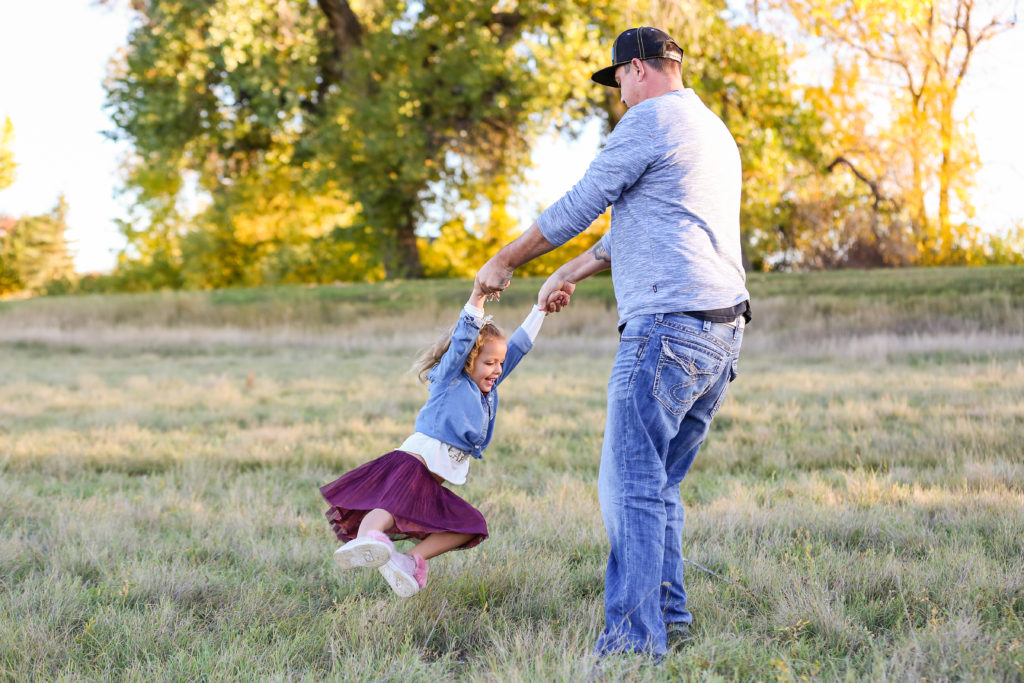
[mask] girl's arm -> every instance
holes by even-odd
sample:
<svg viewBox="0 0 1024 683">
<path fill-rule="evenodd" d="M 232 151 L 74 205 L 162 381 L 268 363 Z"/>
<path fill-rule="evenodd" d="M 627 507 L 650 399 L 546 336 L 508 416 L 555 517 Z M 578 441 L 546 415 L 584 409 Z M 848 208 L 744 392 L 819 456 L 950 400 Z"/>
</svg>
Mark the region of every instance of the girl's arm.
<svg viewBox="0 0 1024 683">
<path fill-rule="evenodd" d="M 535 342 L 547 314 L 545 311 L 538 306 L 534 306 L 519 328 L 524 331 L 528 337 L 531 344 Z"/>
<path fill-rule="evenodd" d="M 458 376 L 461 372 L 477 338 L 479 331 L 483 324 L 483 307 L 487 297 L 475 286 L 473 292 L 460 313 L 460 317 L 452 333 L 450 344 L 448 348 L 439 360 L 438 365 L 429 372 L 428 377 L 432 383 L 448 380 Z"/>
<path fill-rule="evenodd" d="M 467 307 L 471 307 L 479 311 L 479 317 L 483 318 L 484 305 L 488 296 L 483 293 L 478 285 L 474 282 L 474 288 L 468 301 L 467 302 Z"/>
</svg>

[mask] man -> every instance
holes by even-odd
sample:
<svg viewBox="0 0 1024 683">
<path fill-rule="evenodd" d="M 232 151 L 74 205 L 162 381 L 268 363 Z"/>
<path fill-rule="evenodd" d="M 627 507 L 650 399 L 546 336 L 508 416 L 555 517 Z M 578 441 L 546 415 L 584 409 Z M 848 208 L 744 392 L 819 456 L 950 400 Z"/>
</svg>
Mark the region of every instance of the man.
<svg viewBox="0 0 1024 683">
<path fill-rule="evenodd" d="M 607 413 L 598 486 L 603 519 L 611 545 L 605 584 L 606 624 L 595 645 L 595 655 L 632 651 L 659 656 L 666 652 L 667 631 L 683 634 L 693 619 L 686 606 L 681 545 L 683 517 L 679 488 L 735 375 L 745 320 L 749 320 L 749 301 L 741 259 L 739 221 L 741 173 L 738 149 L 726 127 L 681 80 L 682 51 L 667 33 L 647 26 L 623 31 L 612 46 L 612 64 L 591 76 L 596 83 L 621 88 L 621 99 L 629 108 L 580 182 L 544 212 L 522 236 L 504 247 L 478 272 L 477 281 L 486 293 L 507 288 L 514 269 L 576 236 L 611 204 L 611 228 L 596 246 L 559 267 L 540 290 L 539 305 L 555 311 L 566 305 L 578 281 L 611 267 L 618 306 L 620 342 L 609 383 Z"/>
</svg>

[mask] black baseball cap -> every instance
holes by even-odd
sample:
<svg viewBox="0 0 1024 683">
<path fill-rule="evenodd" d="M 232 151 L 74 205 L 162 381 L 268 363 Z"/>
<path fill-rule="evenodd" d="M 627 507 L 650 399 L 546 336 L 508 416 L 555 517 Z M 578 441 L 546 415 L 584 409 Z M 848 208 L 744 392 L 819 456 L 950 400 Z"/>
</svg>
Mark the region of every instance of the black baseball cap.
<svg viewBox="0 0 1024 683">
<path fill-rule="evenodd" d="M 644 60 L 659 58 L 665 58 L 680 62 L 682 51 L 673 39 L 665 32 L 659 29 L 651 27 L 635 27 L 622 32 L 616 39 L 612 48 L 612 64 L 592 74 L 592 80 L 599 84 L 612 87 L 619 87 L 614 77 L 615 71 L 620 65 L 631 62 L 634 58 Z M 670 44 L 676 47 L 680 52 L 667 51 Z"/>
</svg>

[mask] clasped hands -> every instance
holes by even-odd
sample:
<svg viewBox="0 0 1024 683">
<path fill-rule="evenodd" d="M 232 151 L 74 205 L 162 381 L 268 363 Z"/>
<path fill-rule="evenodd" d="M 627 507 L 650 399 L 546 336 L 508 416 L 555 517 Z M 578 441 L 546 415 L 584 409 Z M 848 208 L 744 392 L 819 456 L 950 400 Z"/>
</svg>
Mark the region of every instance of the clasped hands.
<svg viewBox="0 0 1024 683">
<path fill-rule="evenodd" d="M 475 289 L 492 300 L 500 299 L 500 293 L 510 286 L 514 270 L 507 264 L 497 260 L 496 255 L 486 263 L 477 273 L 474 284 Z M 557 270 L 547 280 L 541 288 L 538 294 L 537 307 L 548 313 L 558 312 L 568 305 L 576 285 L 566 280 Z"/>
</svg>

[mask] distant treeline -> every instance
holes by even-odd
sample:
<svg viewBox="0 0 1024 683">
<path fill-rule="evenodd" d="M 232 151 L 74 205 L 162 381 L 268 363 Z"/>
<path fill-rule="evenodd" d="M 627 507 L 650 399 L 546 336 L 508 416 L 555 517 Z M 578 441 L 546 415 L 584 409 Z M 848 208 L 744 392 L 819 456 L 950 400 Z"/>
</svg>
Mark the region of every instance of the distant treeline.
<svg viewBox="0 0 1024 683">
<path fill-rule="evenodd" d="M 408 321 L 424 314 L 435 323 L 463 304 L 472 283 L 466 279 L 435 278 L 428 280 L 390 280 L 385 282 L 311 286 L 283 286 L 194 291 L 171 291 L 35 298 L 23 301 L 0 301 L 0 328 L 12 330 L 54 329 L 71 330 L 100 327 L 157 328 L 184 327 L 316 331 L 343 328 L 359 329 L 359 324 L 376 317 Z M 931 330 L 952 329 L 998 330 L 1024 335 L 1024 268 L 1009 266 L 984 268 L 959 267 L 871 270 L 849 269 L 826 271 L 751 273 L 747 283 L 753 302 L 752 332 L 804 330 L 805 334 L 826 332 L 839 322 L 857 329 Z M 589 308 L 600 310 L 605 319 L 600 324 L 614 328 L 616 303 L 611 277 L 594 277 L 581 284 L 571 304 L 574 310 Z M 533 303 L 544 278 L 516 278 L 492 311 L 500 319 L 519 314 Z"/>
</svg>

